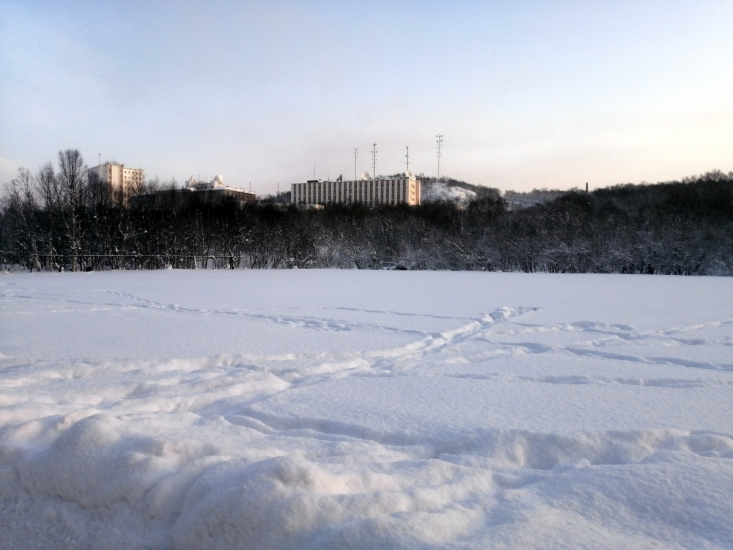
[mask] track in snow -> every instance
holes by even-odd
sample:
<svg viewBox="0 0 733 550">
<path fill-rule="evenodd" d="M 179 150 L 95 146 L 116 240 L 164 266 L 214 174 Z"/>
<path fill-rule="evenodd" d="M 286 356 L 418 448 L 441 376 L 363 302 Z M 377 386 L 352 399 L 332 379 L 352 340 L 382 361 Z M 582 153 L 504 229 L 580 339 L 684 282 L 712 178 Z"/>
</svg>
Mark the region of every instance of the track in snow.
<svg viewBox="0 0 733 550">
<path fill-rule="evenodd" d="M 578 301 L 546 299 L 565 279 L 554 277 L 480 279 L 456 274 L 414 274 L 413 285 L 427 285 L 426 296 L 397 300 L 403 280 L 392 274 L 320 273 L 330 284 L 304 273 L 286 273 L 286 283 L 300 285 L 306 298 L 279 296 L 259 274 L 233 273 L 231 284 L 208 286 L 215 274 L 173 274 L 45 277 L 11 276 L 2 280 L 0 322 L 17 336 L 0 344 L 17 351 L 0 358 L 0 482 L 2 529 L 17 544 L 31 541 L 39 547 L 139 548 L 308 547 L 562 547 L 570 540 L 576 546 L 728 548 L 733 542 L 729 519 L 733 500 L 733 373 L 730 304 L 697 299 L 686 315 L 665 314 L 642 287 L 653 278 L 574 278 L 565 293 Z M 138 353 L 155 347 L 155 329 L 167 335 L 160 345 L 195 350 L 217 345 L 222 353 L 162 358 L 119 358 L 130 342 L 117 333 L 137 324 L 153 331 Z M 78 342 L 85 353 L 65 358 L 44 352 L 43 330 L 64 334 L 71 326 L 93 338 Z M 615 298 L 587 309 L 582 303 L 596 298 L 599 279 L 638 295 L 639 311 Z M 267 353 L 247 352 L 247 343 L 276 334 L 291 338 L 267 343 Z M 458 280 L 450 301 L 426 306 L 428 297 Z M 238 294 L 238 276 L 260 286 L 260 293 Z M 689 279 L 658 278 L 676 296 Z M 40 327 L 36 340 L 15 325 Z M 728 281 L 697 279 L 694 284 L 722 285 Z M 517 283 L 514 293 L 501 289 Z"/>
</svg>

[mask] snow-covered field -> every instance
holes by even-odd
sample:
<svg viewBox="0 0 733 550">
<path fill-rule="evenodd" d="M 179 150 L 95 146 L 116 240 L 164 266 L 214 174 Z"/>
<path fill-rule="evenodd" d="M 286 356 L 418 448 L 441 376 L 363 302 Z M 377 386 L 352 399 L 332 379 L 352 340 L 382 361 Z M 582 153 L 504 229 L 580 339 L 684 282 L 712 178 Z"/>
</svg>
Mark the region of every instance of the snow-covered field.
<svg viewBox="0 0 733 550">
<path fill-rule="evenodd" d="M 568 548 L 732 548 L 733 534 L 733 278 L 298 270 L 294 271 L 178 271 L 71 274 L 10 274 L 0 278 L 0 548 Z"/>
</svg>

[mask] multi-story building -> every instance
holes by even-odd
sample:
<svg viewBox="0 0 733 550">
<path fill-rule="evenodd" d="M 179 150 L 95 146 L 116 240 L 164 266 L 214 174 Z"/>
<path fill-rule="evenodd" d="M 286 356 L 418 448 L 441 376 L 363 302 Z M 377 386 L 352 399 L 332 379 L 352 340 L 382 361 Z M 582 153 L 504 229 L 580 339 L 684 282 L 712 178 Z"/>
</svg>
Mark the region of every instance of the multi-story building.
<svg viewBox="0 0 733 550">
<path fill-rule="evenodd" d="M 404 176 L 381 179 L 366 179 L 354 181 L 331 181 L 309 180 L 305 183 L 291 183 L 291 202 L 297 205 L 323 205 L 331 203 L 360 203 L 371 206 L 404 204 L 419 205 L 421 190 L 420 183 L 413 174 L 407 172 Z"/>
<path fill-rule="evenodd" d="M 242 188 L 227 186 L 224 183 L 224 179 L 221 175 L 217 175 L 210 181 L 198 181 L 192 176 L 186 183 L 185 189 L 189 191 L 198 192 L 213 197 L 234 197 L 240 202 L 256 202 L 256 194 L 249 192 Z"/>
<path fill-rule="evenodd" d="M 124 164 L 120 164 L 116 162 L 107 162 L 89 169 L 89 174 L 94 174 L 104 182 L 108 184 L 116 191 L 121 191 L 127 195 L 136 193 L 142 188 L 145 181 L 144 170 L 139 168 L 127 168 Z"/>
</svg>

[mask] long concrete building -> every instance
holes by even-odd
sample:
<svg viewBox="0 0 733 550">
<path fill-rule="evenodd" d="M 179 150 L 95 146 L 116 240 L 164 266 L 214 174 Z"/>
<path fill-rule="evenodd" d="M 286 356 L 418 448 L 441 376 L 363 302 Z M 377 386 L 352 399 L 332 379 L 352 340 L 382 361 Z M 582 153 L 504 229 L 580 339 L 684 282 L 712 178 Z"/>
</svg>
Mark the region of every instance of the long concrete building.
<svg viewBox="0 0 733 550">
<path fill-rule="evenodd" d="M 291 202 L 297 205 L 325 205 L 331 203 L 360 203 L 371 206 L 378 205 L 393 205 L 400 204 L 419 205 L 421 192 L 420 183 L 413 174 L 408 172 L 403 176 L 384 179 L 367 179 L 352 181 L 332 181 L 310 180 L 305 183 L 291 183 Z"/>
</svg>

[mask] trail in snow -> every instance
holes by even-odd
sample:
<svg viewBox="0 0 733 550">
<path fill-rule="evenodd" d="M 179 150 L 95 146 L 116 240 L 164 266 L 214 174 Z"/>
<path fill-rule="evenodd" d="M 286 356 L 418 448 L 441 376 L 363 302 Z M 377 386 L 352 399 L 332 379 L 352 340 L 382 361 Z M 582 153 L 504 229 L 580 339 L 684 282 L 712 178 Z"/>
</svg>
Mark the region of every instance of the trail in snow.
<svg viewBox="0 0 733 550">
<path fill-rule="evenodd" d="M 186 273 L 175 272 L 145 276 L 121 273 L 95 276 L 7 276 L 0 281 L 0 475 L 0 528 L 11 547 L 82 548 L 254 548 L 577 547 L 724 548 L 733 546 L 733 432 L 732 293 L 727 279 L 519 276 L 321 272 L 270 273 Z M 222 351 L 215 354 L 121 359 L 127 346 L 134 355 L 155 349 L 155 332 L 139 349 L 116 332 L 135 323 L 166 336 L 160 347 Z M 75 328 L 82 354 L 55 358 L 42 341 Z M 669 297 L 685 294 L 690 302 L 669 304 Z M 21 334 L 20 328 L 36 324 L 41 331 Z M 608 297 L 599 296 L 598 284 L 605 283 Z M 264 352 L 247 352 L 252 342 Z"/>
</svg>

